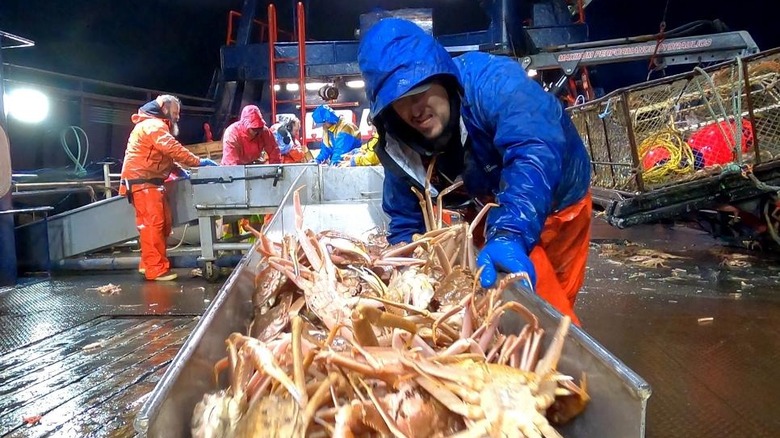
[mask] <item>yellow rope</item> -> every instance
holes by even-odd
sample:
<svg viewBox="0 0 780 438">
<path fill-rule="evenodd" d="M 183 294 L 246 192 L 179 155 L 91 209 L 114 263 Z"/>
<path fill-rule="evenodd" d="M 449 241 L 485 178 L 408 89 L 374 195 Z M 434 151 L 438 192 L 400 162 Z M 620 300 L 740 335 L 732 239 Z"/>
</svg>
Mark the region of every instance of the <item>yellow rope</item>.
<svg viewBox="0 0 780 438">
<path fill-rule="evenodd" d="M 694 157 L 692 149 L 683 139 L 680 133 L 672 129 L 665 129 L 654 134 L 643 141 L 639 147 L 639 152 L 640 162 L 643 160 L 647 153 L 656 148 L 662 148 L 668 151 L 670 156 L 669 160 L 665 163 L 661 165 L 656 165 L 649 169 L 644 170 L 642 176 L 644 181 L 648 183 L 655 183 L 668 182 L 668 178 L 675 174 L 684 174 L 694 172 Z"/>
</svg>

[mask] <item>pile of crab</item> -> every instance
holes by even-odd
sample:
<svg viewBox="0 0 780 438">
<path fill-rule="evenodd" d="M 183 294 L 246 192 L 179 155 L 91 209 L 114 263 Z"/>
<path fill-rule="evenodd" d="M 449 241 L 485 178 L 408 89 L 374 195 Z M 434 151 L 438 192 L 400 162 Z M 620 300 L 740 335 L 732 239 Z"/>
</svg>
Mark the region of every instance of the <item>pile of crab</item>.
<svg viewBox="0 0 780 438">
<path fill-rule="evenodd" d="M 583 411 L 588 401 L 584 378 L 579 385 L 556 369 L 570 321 L 564 316 L 545 352 L 541 351 L 543 333 L 536 316 L 518 302 L 501 300 L 505 287 L 524 276 L 508 275 L 492 290 L 479 287 L 472 232 L 491 205 L 487 205 L 472 224 L 462 223 L 448 227 L 442 225 L 442 197 L 461 184 L 455 183 L 432 202 L 429 185 L 419 196 L 428 231 L 408 245 L 389 247 L 380 240 L 364 241 L 333 232 L 316 233 L 304 228 L 298 191 L 293 194 L 297 214 L 296 231 L 277 244 L 258 232 L 258 249 L 264 256 L 256 278 L 255 315 L 247 334 L 232 333 L 226 341 L 228 356 L 215 366 L 216 378 L 227 371 L 229 388 L 203 397 L 194 410 L 191 429 L 194 437 L 245 436 L 393 436 L 397 437 L 466 436 L 560 437 L 553 425 L 564 424 Z M 498 321 L 505 312 L 515 312 L 527 322 L 518 333 L 501 332 Z"/>
</svg>

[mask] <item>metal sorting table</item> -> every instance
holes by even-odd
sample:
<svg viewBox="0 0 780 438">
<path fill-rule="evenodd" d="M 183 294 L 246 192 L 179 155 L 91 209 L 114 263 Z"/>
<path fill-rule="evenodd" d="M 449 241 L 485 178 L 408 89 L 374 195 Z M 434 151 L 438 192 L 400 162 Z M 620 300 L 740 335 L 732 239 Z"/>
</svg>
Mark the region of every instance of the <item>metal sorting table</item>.
<svg viewBox="0 0 780 438">
<path fill-rule="evenodd" d="M 227 166 L 199 168 L 193 170 L 190 180 L 182 180 L 166 183 L 167 198 L 171 207 L 174 226 L 182 226 L 198 219 L 201 257 L 206 263 L 205 278 L 216 279 L 218 272 L 214 264 L 218 251 L 248 250 L 252 244 L 228 241 L 219 242 L 216 238 L 216 221 L 219 217 L 274 213 L 292 186 L 306 186 L 313 200 L 326 203 L 334 200 L 353 201 L 375 197 L 381 193 L 384 173 L 382 167 L 359 167 L 345 168 L 312 164 Z M 54 263 L 137 238 L 134 208 L 122 197 L 114 197 L 50 217 L 46 220 L 22 226 L 30 239 L 40 234 L 48 237 L 42 245 L 50 260 Z M 190 254 L 191 250 L 174 250 L 169 255 Z"/>
<path fill-rule="evenodd" d="M 208 279 L 218 250 L 250 249 L 250 244 L 216 243 L 215 222 L 218 217 L 275 213 L 288 192 L 298 187 L 305 186 L 311 200 L 321 204 L 336 201 L 348 202 L 368 199 L 381 195 L 384 173 L 382 167 L 350 167 L 346 168 L 313 164 L 226 166 L 199 168 L 192 173 L 191 180 L 194 206 L 198 216 L 202 258 L 206 263 L 205 275 Z"/>
<path fill-rule="evenodd" d="M 213 364 L 225 356 L 225 340 L 232 331 L 245 332 L 252 314 L 251 297 L 261 256 L 255 251 L 249 251 L 226 282 L 169 368 L 141 409 L 133 425 L 138 433 L 154 437 L 189 436 L 191 415 L 194 407 L 204 394 L 216 390 L 213 374 Z M 593 400 L 582 415 L 560 430 L 566 437 L 584 437 L 619 438 L 644 436 L 646 404 L 652 392 L 649 385 L 588 335 L 576 327 L 572 327 L 567 337 L 559 367 L 560 371 L 578 378 L 584 373 L 588 376 L 588 390 Z M 332 229 L 360 236 L 386 224 L 386 218 L 381 209 L 381 193 L 366 195 L 363 200 L 330 198 L 326 200 L 319 197 L 318 191 L 307 185 L 300 194 L 304 210 L 304 227 L 315 230 Z M 559 321 L 559 314 L 537 297 L 510 288 L 508 297 L 523 304 L 536 314 L 548 335 L 544 340 L 547 344 Z M 287 191 L 267 229 L 268 235 L 274 240 L 294 230 L 294 218 L 291 191 Z M 502 322 L 503 329 L 512 328 L 517 332 L 522 323 L 513 315 L 507 315 Z M 302 173 L 289 187 L 297 187 L 306 176 Z"/>
</svg>

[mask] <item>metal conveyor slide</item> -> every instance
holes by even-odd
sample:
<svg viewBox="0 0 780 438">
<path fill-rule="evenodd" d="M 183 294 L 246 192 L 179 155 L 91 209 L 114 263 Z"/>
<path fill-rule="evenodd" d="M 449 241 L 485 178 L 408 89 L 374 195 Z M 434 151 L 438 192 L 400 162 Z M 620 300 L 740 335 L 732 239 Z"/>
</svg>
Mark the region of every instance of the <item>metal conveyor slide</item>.
<svg viewBox="0 0 780 438">
<path fill-rule="evenodd" d="M 50 260 L 54 262 L 137 238 L 138 234 L 135 224 L 135 213 L 133 208 L 124 197 L 114 197 L 53 216 L 48 219 L 48 239 Z M 166 184 L 167 194 L 172 211 L 174 227 L 198 219 L 192 200 L 192 186 L 188 180 L 170 182 Z"/>
</svg>

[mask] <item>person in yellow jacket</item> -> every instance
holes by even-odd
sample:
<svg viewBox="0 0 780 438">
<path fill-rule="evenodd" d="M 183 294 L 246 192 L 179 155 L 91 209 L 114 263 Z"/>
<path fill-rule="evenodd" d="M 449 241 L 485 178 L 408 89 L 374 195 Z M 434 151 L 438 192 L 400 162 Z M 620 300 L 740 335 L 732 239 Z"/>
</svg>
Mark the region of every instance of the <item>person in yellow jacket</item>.
<svg viewBox="0 0 780 438">
<path fill-rule="evenodd" d="M 365 143 L 352 155 L 345 155 L 342 162 L 339 164 L 343 167 L 366 166 L 376 166 L 380 164 L 379 159 L 375 152 L 375 147 L 379 140 L 379 134 L 374 127 L 372 138 Z"/>
</svg>

